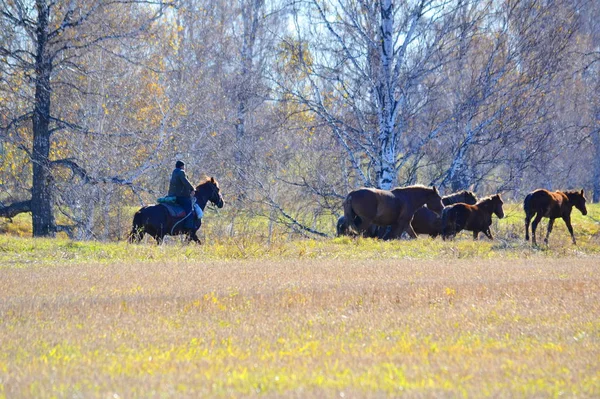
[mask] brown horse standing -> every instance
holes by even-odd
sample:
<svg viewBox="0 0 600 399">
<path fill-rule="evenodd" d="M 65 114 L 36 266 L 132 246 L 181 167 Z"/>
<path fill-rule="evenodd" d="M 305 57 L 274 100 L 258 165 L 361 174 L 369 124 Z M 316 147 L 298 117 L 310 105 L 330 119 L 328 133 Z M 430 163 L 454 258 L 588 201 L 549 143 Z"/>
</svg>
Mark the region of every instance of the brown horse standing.
<svg viewBox="0 0 600 399">
<path fill-rule="evenodd" d="M 440 216 L 426 207 L 420 207 L 415 213 L 411 222 L 411 225 L 416 234 L 427 234 L 434 238 L 441 233 L 441 220 Z M 473 205 L 477 202 L 477 197 L 473 192 L 464 190 L 459 192 L 442 197 L 442 202 L 444 206 L 447 206 L 458 203 L 463 203 Z"/>
<path fill-rule="evenodd" d="M 368 188 L 363 188 L 355 190 L 349 193 L 344 202 L 344 216 L 350 227 L 362 234 L 369 229 L 372 224 L 380 226 L 391 226 L 392 230 L 388 238 L 398 238 L 406 230 L 412 239 L 417 237 L 411 226 L 410 222 L 416 210 L 426 204 L 432 211 L 440 213 L 443 208 L 440 195 L 435 187 L 431 188 L 417 185 L 393 189 L 392 191 Z"/>
<path fill-rule="evenodd" d="M 547 245 L 549 235 L 552 230 L 554 221 L 557 217 L 563 219 L 572 237 L 573 244 L 577 244 L 571 223 L 571 216 L 572 208 L 576 207 L 583 215 L 587 215 L 586 200 L 583 189 L 580 191 L 559 191 L 553 192 L 543 189 L 538 189 L 528 194 L 524 201 L 526 240 L 529 241 L 529 223 L 534 215 L 536 216 L 531 225 L 532 229 L 532 242 L 536 246 L 536 232 L 537 226 L 543 217 L 549 218 L 547 233 L 544 241 Z"/>
<path fill-rule="evenodd" d="M 484 198 L 474 205 L 470 205 L 462 203 L 452 205 L 445 208 L 442 213 L 442 236 L 444 240 L 455 235 L 463 229 L 472 231 L 474 240 L 478 239 L 479 232 L 483 232 L 489 239 L 494 239 L 489 228 L 492 222 L 492 214 L 496 214 L 497 218 L 503 218 L 504 214 L 502 206 L 503 202 L 499 194 Z"/>
</svg>

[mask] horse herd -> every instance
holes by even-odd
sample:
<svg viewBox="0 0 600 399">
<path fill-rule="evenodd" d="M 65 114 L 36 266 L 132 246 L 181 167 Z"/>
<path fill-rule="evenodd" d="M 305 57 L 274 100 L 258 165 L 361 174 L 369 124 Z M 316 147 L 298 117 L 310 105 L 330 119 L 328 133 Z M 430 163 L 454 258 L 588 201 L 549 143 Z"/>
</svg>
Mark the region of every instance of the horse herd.
<svg viewBox="0 0 600 399">
<path fill-rule="evenodd" d="M 488 238 L 494 239 L 490 229 L 494 213 L 498 218 L 504 218 L 503 203 L 500 193 L 478 200 L 475 194 L 469 191 L 464 191 L 441 197 L 437 189 L 417 185 L 386 190 L 367 188 L 360 188 L 349 193 L 343 203 L 344 215 L 339 218 L 337 225 L 337 236 L 358 234 L 366 237 L 386 239 L 398 238 L 405 232 L 412 238 L 416 238 L 418 234 L 427 234 L 433 237 L 441 235 L 444 240 L 453 237 L 462 230 L 472 231 L 474 240 L 478 239 L 479 233 L 483 232 Z M 526 240 L 529 240 L 529 226 L 531 222 L 533 244 L 536 245 L 536 228 L 543 217 L 550 218 L 545 239 L 546 244 L 556 218 L 563 218 L 575 245 L 576 241 L 571 223 L 571 211 L 574 206 L 585 216 L 587 212 L 584 191 L 559 191 L 553 192 L 543 189 L 538 189 L 528 194 L 524 201 Z"/>
<path fill-rule="evenodd" d="M 499 194 L 479 199 L 471 191 L 463 191 L 442 197 L 436 188 L 418 185 L 385 190 L 370 188 L 360 188 L 349 193 L 343 202 L 344 216 L 340 217 L 337 224 L 337 235 L 362 235 L 366 237 L 386 239 L 400 238 L 405 231 L 411 238 L 416 238 L 418 234 L 427 234 L 433 237 L 441 235 L 443 239 L 453 238 L 461 230 L 472 231 L 475 240 L 482 231 L 488 238 L 494 239 L 490 229 L 494 213 L 499 219 L 504 217 L 503 202 Z M 533 244 L 536 244 L 536 229 L 543 216 L 550 219 L 545 239 L 546 244 L 556 218 L 562 218 L 567 226 L 574 244 L 576 243 L 570 218 L 572 208 L 576 207 L 583 215 L 587 214 L 584 191 L 561 191 L 551 192 L 544 189 L 538 189 L 528 194 L 524 201 L 526 240 L 529 240 L 529 226 L 531 222 Z M 201 220 L 197 221 L 194 229 L 188 230 L 182 228 L 181 217 L 172 216 L 167 207 L 161 204 L 142 207 L 134 216 L 132 229 L 129 238 L 129 242 L 139 242 L 146 233 L 154 237 L 159 245 L 163 240 L 165 235 L 185 234 L 191 240 L 199 242 L 196 233 L 201 224 Z M 196 202 L 203 211 L 207 203 L 211 202 L 220 209 L 224 204 L 218 181 L 211 177 L 206 179 L 197 186 L 195 192 Z"/>
</svg>

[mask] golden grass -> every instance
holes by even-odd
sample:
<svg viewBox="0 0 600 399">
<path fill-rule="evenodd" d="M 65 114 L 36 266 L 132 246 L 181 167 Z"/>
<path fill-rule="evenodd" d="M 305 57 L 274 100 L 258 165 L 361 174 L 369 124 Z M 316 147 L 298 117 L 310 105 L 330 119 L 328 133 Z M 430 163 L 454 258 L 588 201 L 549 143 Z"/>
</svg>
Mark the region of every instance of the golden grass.
<svg viewBox="0 0 600 399">
<path fill-rule="evenodd" d="M 159 248 L 143 245 L 130 247 L 129 258 L 121 261 L 70 259 L 41 262 L 23 251 L 23 259 L 0 269 L 0 397 L 26 397 L 384 397 L 404 395 L 413 397 L 597 397 L 600 393 L 600 296 L 599 257 L 592 255 L 552 257 L 542 250 L 527 256 L 497 256 L 493 259 L 475 255 L 462 260 L 450 251 L 436 259 L 385 258 L 367 259 L 355 255 L 355 246 L 365 245 L 371 254 L 393 250 L 367 240 L 334 242 L 340 259 L 333 259 L 331 247 L 320 257 L 286 254 L 279 259 L 273 254 L 260 258 L 202 259 L 206 246 L 187 258 L 140 260 L 142 251 L 173 253 L 190 249 L 175 245 Z M 52 247 L 50 240 L 25 240 L 30 246 Z M 1 242 L 4 253 L 9 245 L 26 245 L 19 239 Z M 77 251 L 94 254 L 84 247 Z M 440 244 L 450 248 L 458 243 Z"/>
<path fill-rule="evenodd" d="M 16 234 L 0 236 L 0 398 L 61 397 L 398 397 L 600 397 L 600 206 L 591 206 L 587 217 L 574 213 L 574 225 L 579 245 L 573 246 L 561 221 L 557 221 L 548 246 L 534 247 L 523 241 L 522 213 L 517 205 L 507 207 L 506 218 L 493 224 L 496 240 L 472 241 L 468 232 L 449 242 L 429 239 L 384 241 L 348 238 L 301 240 L 279 232 L 267 240 L 266 232 L 238 225 L 232 238 L 227 233 L 230 218 L 223 214 L 206 216 L 202 234 L 204 246 L 186 245 L 172 238 L 165 245 L 88 242 L 23 238 L 28 228 L 23 220 L 7 230 Z"/>
</svg>

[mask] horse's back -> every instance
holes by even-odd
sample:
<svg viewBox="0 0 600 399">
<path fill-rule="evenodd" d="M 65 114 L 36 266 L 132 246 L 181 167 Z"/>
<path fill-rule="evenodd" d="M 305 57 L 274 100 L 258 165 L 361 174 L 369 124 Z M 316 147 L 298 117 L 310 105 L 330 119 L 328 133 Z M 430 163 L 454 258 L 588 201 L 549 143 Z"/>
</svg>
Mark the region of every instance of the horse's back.
<svg viewBox="0 0 600 399">
<path fill-rule="evenodd" d="M 466 227 L 470 224 L 471 220 L 477 211 L 477 206 L 464 203 L 457 203 L 446 207 L 445 207 L 442 213 L 442 218 L 443 222 L 451 222 L 456 224 L 457 228 L 462 229 Z"/>
<path fill-rule="evenodd" d="M 552 217 L 554 213 L 558 217 L 566 197 L 562 192 L 551 192 L 545 189 L 537 189 L 527 195 L 524 201 L 524 209 L 527 214 L 539 213 L 543 215 L 541 216 Z"/>
<path fill-rule="evenodd" d="M 348 196 L 346 200 L 351 201 L 352 210 L 361 218 L 370 220 L 378 224 L 392 224 L 393 220 L 386 221 L 379 223 L 381 218 L 388 219 L 384 217 L 387 212 L 387 209 L 394 206 L 395 197 L 389 191 L 371 188 L 363 188 L 352 191 Z"/>
<path fill-rule="evenodd" d="M 163 232 L 169 223 L 169 212 L 166 207 L 165 207 L 160 204 L 151 205 L 145 206 L 138 210 L 134 216 L 134 226 L 145 226 L 148 230 L 157 231 L 159 230 Z"/>
</svg>

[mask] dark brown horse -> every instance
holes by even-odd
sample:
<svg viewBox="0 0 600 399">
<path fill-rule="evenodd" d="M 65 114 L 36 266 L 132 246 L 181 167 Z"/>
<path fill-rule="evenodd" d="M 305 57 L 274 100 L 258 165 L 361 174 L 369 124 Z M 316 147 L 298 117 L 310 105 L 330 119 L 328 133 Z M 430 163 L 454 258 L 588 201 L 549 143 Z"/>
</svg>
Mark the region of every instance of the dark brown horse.
<svg viewBox="0 0 600 399">
<path fill-rule="evenodd" d="M 526 240 L 529 241 L 529 225 L 531 220 L 535 214 L 535 218 L 531 224 L 532 230 L 532 242 L 536 246 L 536 230 L 539 223 L 543 217 L 549 218 L 547 233 L 544 241 L 547 245 L 549 235 L 552 230 L 555 218 L 559 218 L 563 219 L 571 235 L 573 244 L 577 244 L 571 223 L 571 216 L 572 208 L 576 207 L 583 215 L 587 215 L 586 200 L 583 189 L 580 191 L 559 191 L 553 192 L 543 189 L 538 189 L 528 194 L 524 201 Z"/>
<path fill-rule="evenodd" d="M 196 233 L 201 225 L 201 220 L 196 220 L 195 226 L 192 230 L 183 228 L 182 218 L 172 217 L 167 207 L 161 204 L 142 207 L 134 216 L 132 229 L 129 238 L 129 242 L 133 243 L 141 241 L 145 233 L 154 237 L 158 244 L 161 244 L 165 235 L 178 235 L 185 234 L 191 240 L 200 243 Z M 209 201 L 216 205 L 218 208 L 222 208 L 224 203 L 218 183 L 214 178 L 210 177 L 196 187 L 195 192 L 196 203 L 203 210 Z M 187 217 L 192 217 L 195 215 L 191 215 Z"/>
<path fill-rule="evenodd" d="M 434 238 L 441 233 L 441 217 L 426 206 L 422 206 L 415 213 L 411 222 L 411 225 L 416 234 L 428 234 Z M 442 197 L 442 204 L 446 206 L 461 202 L 473 205 L 477 202 L 477 197 L 473 192 L 464 190 L 460 192 L 455 193 Z M 388 226 L 383 226 L 371 225 L 369 229 L 363 233 L 363 236 L 370 238 L 383 238 L 388 229 Z M 337 223 L 337 235 L 353 235 L 344 216 L 340 216 Z"/>
<path fill-rule="evenodd" d="M 431 188 L 417 185 L 393 189 L 392 191 L 368 188 L 363 188 L 355 190 L 349 193 L 344 202 L 344 216 L 351 228 L 361 234 L 369 230 L 372 225 L 383 226 L 391 226 L 391 232 L 384 238 L 399 238 L 405 230 L 412 239 L 417 237 L 411 226 L 410 222 L 416 210 L 424 205 L 435 212 L 441 212 L 443 208 L 440 195 L 435 187 Z"/>
<path fill-rule="evenodd" d="M 494 239 L 489 228 L 492 222 L 492 214 L 496 214 L 497 218 L 503 218 L 504 214 L 502 206 L 503 202 L 499 194 L 484 198 L 473 205 L 458 203 L 444 208 L 442 215 L 442 236 L 444 240 L 454 236 L 463 229 L 472 231 L 474 240 L 478 239 L 479 232 L 483 232 L 489 239 Z"/>
<path fill-rule="evenodd" d="M 441 217 L 427 207 L 423 206 L 416 211 L 413 217 L 411 224 L 416 234 L 427 234 L 434 238 L 441 233 Z M 463 203 L 473 205 L 477 203 L 477 197 L 473 192 L 464 190 L 459 192 L 442 197 L 442 202 L 444 206 L 448 206 L 458 203 Z"/>
</svg>

